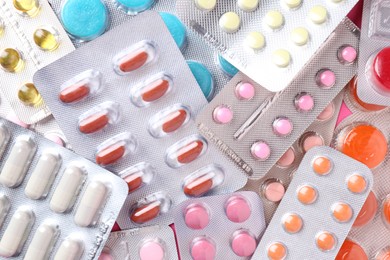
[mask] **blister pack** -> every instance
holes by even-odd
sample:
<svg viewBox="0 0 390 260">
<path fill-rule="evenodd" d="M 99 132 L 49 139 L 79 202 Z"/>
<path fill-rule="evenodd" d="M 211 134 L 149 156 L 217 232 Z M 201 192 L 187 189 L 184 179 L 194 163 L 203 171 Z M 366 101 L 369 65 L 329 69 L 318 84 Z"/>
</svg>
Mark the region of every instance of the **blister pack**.
<svg viewBox="0 0 390 260">
<path fill-rule="evenodd" d="M 2 187 L 0 195 L 0 256 L 6 258 L 23 259 L 47 259 L 52 258 L 57 260 L 80 259 L 97 259 L 124 202 L 127 195 L 127 186 L 121 179 L 108 171 L 62 147 L 58 146 L 41 136 L 5 120 L 0 119 L 0 148 L 1 162 L 0 183 Z"/>
<path fill-rule="evenodd" d="M 314 1 L 286 0 L 277 1 L 239 0 L 235 1 L 223 0 L 204 1 L 200 0 L 177 0 L 176 7 L 178 14 L 185 23 L 209 44 L 221 53 L 224 58 L 256 82 L 272 92 L 278 92 L 290 85 L 290 83 L 339 24 L 358 1 L 352 0 L 338 0 L 330 1 L 318 0 Z M 353 62 L 356 56 L 356 51 L 354 55 L 348 51 L 344 57 L 344 62 Z"/>
<path fill-rule="evenodd" d="M 144 225 L 169 224 L 173 221 L 170 208 L 189 197 L 234 191 L 244 186 L 247 177 L 225 158 L 197 132 L 193 117 L 207 102 L 197 84 L 158 13 L 152 12 L 144 12 L 126 23 L 108 32 L 98 39 L 79 49 L 36 73 L 34 80 L 70 143 L 75 151 L 118 174 L 128 182 L 130 194 L 117 221 L 122 229 Z"/>
<path fill-rule="evenodd" d="M 144 260 L 178 260 L 178 253 L 176 247 L 176 243 L 173 231 L 169 226 L 149 226 L 147 227 L 139 228 L 111 233 L 102 253 L 98 260 L 121 260 L 125 259 Z"/>
<path fill-rule="evenodd" d="M 249 259 L 255 250 L 260 236 L 265 228 L 263 206 L 258 196 L 254 192 L 244 191 L 230 194 L 206 197 L 188 200 L 182 203 L 176 208 L 175 217 L 175 227 L 179 245 L 180 255 L 182 259 L 192 259 L 196 260 L 207 259 Z"/>
<path fill-rule="evenodd" d="M 322 146 L 311 149 L 304 157 L 286 193 L 262 238 L 252 259 L 334 259 L 368 195 L 373 184 L 372 172 L 364 165 L 329 147 Z"/>
<path fill-rule="evenodd" d="M 257 179 L 264 176 L 293 143 L 300 137 L 309 126 L 356 74 L 356 65 L 353 60 L 349 63 L 343 62 L 342 53 L 354 53 L 356 58 L 359 35 L 359 31 L 347 17 L 337 28 L 313 58 L 293 81 L 289 87 L 275 95 L 271 92 L 259 91 L 260 86 L 241 74 L 237 74 L 201 113 L 196 120 L 201 134 L 218 146 L 221 151 L 247 173 L 250 178 Z"/>
<path fill-rule="evenodd" d="M 45 105 L 40 95 L 32 81 L 33 75 L 37 70 L 47 65 L 74 50 L 72 43 L 46 0 L 39 0 L 24 1 L 17 0 L 13 1 L 2 1 L 0 4 L 0 41 L 2 48 L 0 51 L 0 70 L 2 79 L 0 85 L 2 91 L 20 120 L 28 124 L 37 122 L 50 115 L 50 111 Z"/>
</svg>

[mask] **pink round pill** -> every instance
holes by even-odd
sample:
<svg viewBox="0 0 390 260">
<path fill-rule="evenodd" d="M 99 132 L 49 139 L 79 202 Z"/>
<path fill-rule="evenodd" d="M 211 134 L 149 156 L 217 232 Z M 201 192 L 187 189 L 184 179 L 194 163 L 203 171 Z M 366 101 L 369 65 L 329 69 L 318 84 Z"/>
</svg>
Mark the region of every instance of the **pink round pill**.
<svg viewBox="0 0 390 260">
<path fill-rule="evenodd" d="M 193 259 L 194 260 L 215 260 L 216 250 L 214 243 L 210 240 L 206 238 L 202 237 L 203 238 L 195 238 L 193 242 L 192 241 L 191 251 L 191 255 Z"/>
<path fill-rule="evenodd" d="M 324 145 L 324 141 L 322 137 L 316 133 L 312 132 L 308 132 L 304 134 L 303 134 L 301 138 L 302 138 L 301 143 L 302 150 L 305 152 L 307 152 L 314 147 L 318 146 L 322 146 Z"/>
<path fill-rule="evenodd" d="M 113 260 L 113 257 L 111 256 L 112 255 L 106 252 L 102 252 L 98 259 L 99 260 Z"/>
<path fill-rule="evenodd" d="M 213 117 L 214 121 L 220 124 L 226 124 L 230 122 L 233 118 L 233 113 L 231 109 L 225 105 L 221 105 L 217 107 L 216 107 L 213 112 Z"/>
<path fill-rule="evenodd" d="M 188 227 L 196 230 L 203 229 L 208 225 L 209 221 L 209 214 L 206 208 L 201 205 L 197 204 L 193 205 L 189 205 L 186 210 L 185 215 L 185 222 Z"/>
<path fill-rule="evenodd" d="M 277 162 L 277 165 L 281 167 L 288 167 L 294 162 L 295 158 L 295 154 L 293 149 L 291 148 L 289 148 L 282 156 Z"/>
<path fill-rule="evenodd" d="M 235 93 L 237 98 L 241 100 L 249 100 L 253 98 L 255 94 L 255 88 L 252 84 L 248 83 L 240 83 L 236 86 Z"/>
<path fill-rule="evenodd" d="M 64 146 L 65 144 L 61 137 L 54 133 L 48 133 L 50 134 L 46 134 L 45 137 L 50 140 L 58 144 L 59 145 Z"/>
<path fill-rule="evenodd" d="M 240 230 L 234 234 L 231 242 L 231 246 L 234 253 L 238 256 L 243 257 L 247 257 L 251 256 L 254 252 L 257 244 L 255 238 L 246 231 L 244 230 Z"/>
<path fill-rule="evenodd" d="M 257 141 L 259 142 L 254 143 L 251 148 L 251 153 L 254 158 L 258 160 L 267 160 L 269 157 L 271 153 L 271 152 L 270 148 L 268 144 L 262 141 Z"/>
<path fill-rule="evenodd" d="M 163 260 L 164 256 L 164 250 L 161 244 L 155 241 L 147 241 L 149 242 L 144 243 L 141 248 L 140 247 L 139 254 L 140 260 Z"/>
<path fill-rule="evenodd" d="M 356 60 L 357 56 L 357 52 L 355 48 L 349 45 L 344 45 L 346 46 L 342 46 L 338 51 L 338 55 L 339 61 L 343 64 L 350 64 L 354 62 Z"/>
<path fill-rule="evenodd" d="M 333 71 L 332 71 L 328 69 L 322 69 L 317 73 L 316 80 L 318 86 L 325 88 L 330 88 L 334 85 L 336 81 L 336 77 Z"/>
<path fill-rule="evenodd" d="M 334 103 L 332 102 L 318 115 L 317 119 L 322 121 L 327 120 L 333 116 L 335 110 Z"/>
<path fill-rule="evenodd" d="M 251 213 L 251 209 L 248 203 L 244 198 L 236 196 L 232 196 L 228 201 L 225 207 L 225 211 L 228 219 L 233 222 L 237 223 L 241 223 L 245 221 L 250 217 Z"/>
<path fill-rule="evenodd" d="M 20 120 L 14 112 L 10 112 L 12 113 L 8 114 L 6 118 L 7 120 L 12 122 L 24 128 L 29 128 L 30 125 L 25 123 Z"/>
<path fill-rule="evenodd" d="M 314 101 L 313 97 L 309 94 L 305 92 L 302 92 L 295 97 L 295 101 L 294 102 L 296 109 L 300 112 L 308 112 L 312 110 L 314 106 Z"/>
<path fill-rule="evenodd" d="M 279 136 L 286 136 L 288 135 L 292 132 L 293 128 L 293 124 L 292 123 L 288 118 L 284 117 L 278 117 L 273 123 L 273 127 L 274 133 L 278 135 Z"/>
<path fill-rule="evenodd" d="M 283 185 L 283 184 L 276 180 L 267 180 L 263 185 L 263 193 L 266 199 L 272 202 L 279 202 L 283 197 L 285 193 L 285 188 Z"/>
</svg>

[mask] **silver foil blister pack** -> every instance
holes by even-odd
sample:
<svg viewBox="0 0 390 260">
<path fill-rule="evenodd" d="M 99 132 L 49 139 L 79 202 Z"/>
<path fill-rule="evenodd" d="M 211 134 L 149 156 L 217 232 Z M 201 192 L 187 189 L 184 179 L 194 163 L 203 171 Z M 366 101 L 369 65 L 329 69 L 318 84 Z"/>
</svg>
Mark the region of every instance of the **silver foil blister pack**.
<svg viewBox="0 0 390 260">
<path fill-rule="evenodd" d="M 329 147 L 323 146 L 311 149 L 304 157 L 288 189 L 285 197 L 281 202 L 261 240 L 252 259 L 334 259 L 368 195 L 373 184 L 372 172 L 363 164 L 348 157 Z"/>
</svg>

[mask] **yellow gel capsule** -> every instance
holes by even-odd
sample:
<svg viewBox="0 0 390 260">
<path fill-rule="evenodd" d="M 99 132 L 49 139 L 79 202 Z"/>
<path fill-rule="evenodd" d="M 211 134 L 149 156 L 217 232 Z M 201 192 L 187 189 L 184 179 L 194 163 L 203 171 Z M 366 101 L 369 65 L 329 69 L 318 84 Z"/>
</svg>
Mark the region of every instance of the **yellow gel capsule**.
<svg viewBox="0 0 390 260">
<path fill-rule="evenodd" d="M 279 49 L 273 52 L 273 56 L 272 58 L 275 65 L 281 68 L 287 67 L 290 63 L 291 59 L 290 53 L 286 50 L 282 49 Z"/>
<path fill-rule="evenodd" d="M 20 12 L 21 14 L 33 17 L 37 15 L 39 11 L 39 1 L 37 0 L 13 0 L 13 4 L 16 10 Z"/>
<path fill-rule="evenodd" d="M 308 42 L 309 38 L 309 33 L 307 29 L 303 27 L 298 27 L 294 29 L 293 30 L 291 34 L 291 39 L 296 45 L 300 46 L 304 45 Z"/>
<path fill-rule="evenodd" d="M 18 92 L 18 97 L 21 102 L 26 105 L 31 106 L 37 106 L 41 104 L 42 102 L 42 98 L 38 91 L 35 87 L 33 83 L 27 83 L 23 85 L 22 85 Z"/>
<path fill-rule="evenodd" d="M 227 12 L 222 15 L 219 20 L 219 24 L 222 30 L 228 33 L 233 33 L 237 31 L 238 30 L 241 23 L 241 19 L 240 18 L 236 13 L 232 12 Z"/>
<path fill-rule="evenodd" d="M 9 48 L 5 48 L 0 51 L 0 65 L 2 69 L 8 72 L 16 72 L 20 71 L 23 67 L 24 62 L 23 62 L 21 54 L 15 49 Z"/>
<path fill-rule="evenodd" d="M 310 11 L 309 12 L 309 17 L 312 22 L 316 24 L 320 24 L 324 23 L 327 19 L 328 13 L 326 8 L 320 5 L 318 5 L 313 7 L 312 7 Z"/>
<path fill-rule="evenodd" d="M 259 50 L 263 48 L 265 44 L 265 39 L 262 33 L 258 32 L 251 32 L 245 39 L 245 45 L 254 50 Z"/>
<path fill-rule="evenodd" d="M 59 44 L 58 34 L 54 28 L 41 27 L 37 29 L 36 29 L 33 36 L 34 41 L 36 45 L 40 48 L 45 51 L 52 51 L 58 48 Z"/>
</svg>

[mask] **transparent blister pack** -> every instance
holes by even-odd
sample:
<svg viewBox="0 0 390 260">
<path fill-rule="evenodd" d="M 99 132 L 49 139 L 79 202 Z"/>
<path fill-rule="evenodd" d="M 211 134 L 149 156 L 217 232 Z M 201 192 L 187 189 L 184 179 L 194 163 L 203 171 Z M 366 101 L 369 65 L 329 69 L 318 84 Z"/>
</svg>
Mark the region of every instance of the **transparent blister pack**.
<svg viewBox="0 0 390 260">
<path fill-rule="evenodd" d="M 52 9 L 46 0 L 38 0 L 24 1 L 17 0 L 13 1 L 2 1 L 0 4 L 0 42 L 2 47 L 0 51 L 0 72 L 2 79 L 0 87 L 4 95 L 20 120 L 27 124 L 35 123 L 50 115 L 50 112 L 36 88 L 32 80 L 33 74 L 39 69 L 47 65 L 74 50 L 74 47 Z"/>
<path fill-rule="evenodd" d="M 146 226 L 148 227 L 139 228 L 111 233 L 102 253 L 99 260 L 121 260 L 125 259 L 144 260 L 152 259 L 157 260 L 178 260 L 178 255 L 175 238 L 173 231 L 169 226 Z"/>
<path fill-rule="evenodd" d="M 245 185 L 246 176 L 223 156 L 201 136 L 197 134 L 194 117 L 207 102 L 197 84 L 158 13 L 150 11 L 141 14 L 129 21 L 38 72 L 34 78 L 37 85 L 74 151 L 122 176 L 128 183 L 130 193 L 118 219 L 121 229 L 147 225 L 172 223 L 171 207 L 190 197 L 235 191 Z M 101 75 L 100 80 L 84 80 L 80 75 L 90 78 L 91 73 L 83 73 L 90 70 L 94 71 L 93 75 Z"/>
<path fill-rule="evenodd" d="M 283 91 L 275 94 L 267 91 L 260 91 L 261 87 L 242 74 L 237 74 L 203 111 L 197 118 L 198 130 L 210 141 L 217 145 L 222 152 L 244 170 L 250 178 L 257 179 L 263 176 L 301 135 L 306 129 L 347 84 L 356 72 L 356 63 L 343 63 L 338 54 L 346 49 L 357 51 L 359 32 L 355 25 L 346 18 L 337 28 L 313 58 L 293 81 L 290 86 Z"/>
<path fill-rule="evenodd" d="M 304 157 L 288 189 L 285 197 L 281 202 L 261 240 L 259 245 L 253 257 L 255 259 L 334 259 L 368 195 L 373 184 L 373 179 L 371 171 L 365 165 L 346 156 L 330 147 L 322 146 L 311 149 Z"/>
<path fill-rule="evenodd" d="M 180 255 L 182 259 L 249 259 L 255 250 L 260 237 L 265 228 L 263 205 L 258 195 L 253 192 L 246 191 L 223 195 L 211 196 L 188 200 L 178 205 L 175 211 L 174 223 L 178 240 Z"/>
<path fill-rule="evenodd" d="M 108 171 L 35 133 L 14 124 L 1 118 L 0 123 L 0 150 L 1 162 L 0 183 L 2 187 L 0 194 L 0 256 L 5 258 L 18 259 L 97 259 L 125 200 L 127 195 L 127 185 L 122 179 L 112 174 Z"/>
<path fill-rule="evenodd" d="M 277 1 L 260 1 L 256 0 L 250 1 L 240 0 L 236 1 L 222 0 L 205 1 L 199 0 L 177 0 L 176 7 L 179 17 L 205 41 L 220 53 L 229 62 L 265 88 L 273 92 L 277 92 L 285 89 L 329 36 L 357 2 L 352 0 L 318 1 L 285 0 Z M 342 52 L 344 60 L 353 62 L 357 54 L 356 52 Z"/>
</svg>

